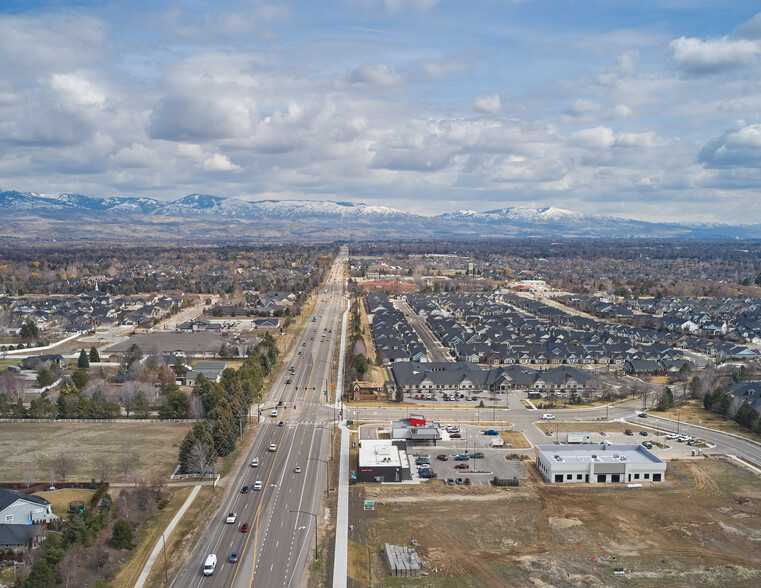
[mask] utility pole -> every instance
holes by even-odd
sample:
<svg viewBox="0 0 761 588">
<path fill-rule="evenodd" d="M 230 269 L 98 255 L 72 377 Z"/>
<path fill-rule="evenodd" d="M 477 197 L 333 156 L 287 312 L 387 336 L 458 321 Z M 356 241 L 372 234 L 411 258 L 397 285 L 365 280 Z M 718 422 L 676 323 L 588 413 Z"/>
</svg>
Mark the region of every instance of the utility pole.
<svg viewBox="0 0 761 588">
<path fill-rule="evenodd" d="M 315 520 L 315 560 L 319 559 L 318 558 L 318 552 L 317 548 L 318 544 L 317 531 L 317 515 L 313 513 L 307 511 L 295 510 L 289 510 L 289 512 L 293 512 L 305 514 L 313 516 Z"/>
<path fill-rule="evenodd" d="M 168 581 L 168 577 L 167 560 L 166 553 L 165 540 L 165 536 L 163 532 L 162 533 L 162 541 L 164 557 L 165 569 L 165 579 L 167 583 Z"/>
</svg>

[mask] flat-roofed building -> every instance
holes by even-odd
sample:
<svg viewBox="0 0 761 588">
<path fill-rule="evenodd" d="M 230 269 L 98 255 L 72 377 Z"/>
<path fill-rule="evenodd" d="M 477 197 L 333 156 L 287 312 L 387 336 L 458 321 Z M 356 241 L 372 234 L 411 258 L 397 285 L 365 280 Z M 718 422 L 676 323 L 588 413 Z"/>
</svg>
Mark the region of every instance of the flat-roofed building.
<svg viewBox="0 0 761 588">
<path fill-rule="evenodd" d="M 536 465 L 544 477 L 551 483 L 617 483 L 662 482 L 665 478 L 666 464 L 642 445 L 615 445 L 605 442 L 599 445 L 544 445 L 536 446 Z"/>
<path fill-rule="evenodd" d="M 402 441 L 378 440 L 362 440 L 359 445 L 358 466 L 358 482 L 399 482 L 411 479 L 409 459 L 406 450 L 406 443 Z"/>
</svg>

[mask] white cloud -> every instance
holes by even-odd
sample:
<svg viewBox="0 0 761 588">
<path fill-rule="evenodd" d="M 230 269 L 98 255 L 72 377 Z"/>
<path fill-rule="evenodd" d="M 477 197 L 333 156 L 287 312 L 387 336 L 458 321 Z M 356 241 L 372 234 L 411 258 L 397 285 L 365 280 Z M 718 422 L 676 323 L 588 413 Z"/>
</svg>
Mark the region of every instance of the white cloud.
<svg viewBox="0 0 761 588">
<path fill-rule="evenodd" d="M 477 97 L 474 101 L 474 109 L 478 112 L 489 114 L 498 114 L 501 110 L 502 106 L 499 94 L 491 94 L 489 95 L 482 95 Z"/>
<path fill-rule="evenodd" d="M 573 143 L 591 149 L 606 149 L 613 145 L 615 138 L 612 129 L 604 126 L 599 126 L 594 128 L 580 130 L 572 133 L 571 138 Z"/>
<path fill-rule="evenodd" d="M 374 87 L 390 87 L 400 85 L 404 80 L 403 76 L 386 65 L 375 65 L 365 64 L 350 71 L 346 75 L 345 80 L 350 84 L 364 85 Z"/>
<path fill-rule="evenodd" d="M 714 73 L 744 67 L 756 63 L 758 54 L 761 53 L 761 46 L 753 41 L 742 39 L 731 39 L 727 36 L 717 39 L 702 40 L 695 38 L 687 38 L 683 37 L 673 40 L 669 45 L 669 57 L 679 67 L 687 72 L 698 73 Z"/>
<path fill-rule="evenodd" d="M 156 151 L 146 147 L 142 144 L 138 143 L 133 143 L 130 147 L 126 147 L 118 150 L 116 154 L 110 156 L 110 163 L 117 167 L 128 168 L 150 168 L 160 165 L 161 161 Z"/>
<path fill-rule="evenodd" d="M 240 166 L 233 164 L 230 160 L 228 156 L 219 153 L 215 153 L 204 161 L 201 168 L 206 171 L 237 171 L 241 169 Z"/>
</svg>

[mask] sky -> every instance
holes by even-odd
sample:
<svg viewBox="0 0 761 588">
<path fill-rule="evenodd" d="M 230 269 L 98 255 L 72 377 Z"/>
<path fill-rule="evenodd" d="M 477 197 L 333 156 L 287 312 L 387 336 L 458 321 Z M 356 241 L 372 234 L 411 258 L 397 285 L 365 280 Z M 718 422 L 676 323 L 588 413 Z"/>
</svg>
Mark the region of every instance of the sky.
<svg viewBox="0 0 761 588">
<path fill-rule="evenodd" d="M 0 189 L 39 192 L 73 192 L 93 196 L 145 196 L 169 201 L 196 192 L 249 200 L 278 199 L 338 200 L 390 206 L 421 214 L 514 207 L 549 207 L 659 222 L 761 223 L 761 15 L 759 1 L 655 0 L 301 0 L 131 1 L 0 0 Z"/>
</svg>

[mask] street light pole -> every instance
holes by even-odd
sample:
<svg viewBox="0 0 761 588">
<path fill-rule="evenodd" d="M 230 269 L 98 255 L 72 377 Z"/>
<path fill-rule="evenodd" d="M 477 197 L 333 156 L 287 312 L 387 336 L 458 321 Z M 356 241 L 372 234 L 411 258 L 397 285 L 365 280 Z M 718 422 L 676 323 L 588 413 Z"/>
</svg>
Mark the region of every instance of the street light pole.
<svg viewBox="0 0 761 588">
<path fill-rule="evenodd" d="M 315 520 L 315 560 L 319 559 L 318 558 L 318 552 L 317 545 L 318 547 L 317 526 L 317 515 L 313 513 L 307 511 L 297 510 L 289 510 L 289 512 L 294 512 L 298 513 L 307 514 L 313 516 Z"/>
</svg>

